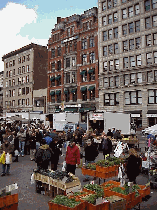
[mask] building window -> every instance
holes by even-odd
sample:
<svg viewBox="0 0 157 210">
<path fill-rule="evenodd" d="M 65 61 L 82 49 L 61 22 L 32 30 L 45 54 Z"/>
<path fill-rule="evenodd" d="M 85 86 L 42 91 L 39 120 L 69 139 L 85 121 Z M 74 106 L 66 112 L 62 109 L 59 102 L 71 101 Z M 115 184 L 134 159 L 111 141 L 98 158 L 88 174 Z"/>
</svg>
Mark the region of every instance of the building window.
<svg viewBox="0 0 157 210">
<path fill-rule="evenodd" d="M 94 37 L 90 37 L 89 43 L 90 41 L 90 47 L 94 47 Z"/>
<path fill-rule="evenodd" d="M 19 77 L 18 80 L 18 85 L 22 84 L 21 83 L 21 77 Z"/>
<path fill-rule="evenodd" d="M 82 76 L 82 82 L 87 82 L 87 71 L 84 71 L 84 74 Z"/>
<path fill-rule="evenodd" d="M 68 44 L 66 42 L 65 47 L 65 52 L 68 53 Z"/>
<path fill-rule="evenodd" d="M 70 28 L 67 28 L 67 36 L 70 36 Z"/>
<path fill-rule="evenodd" d="M 135 32 L 139 32 L 140 30 L 140 21 L 136 21 L 135 24 Z"/>
<path fill-rule="evenodd" d="M 12 97 L 12 92 L 13 91 L 9 90 L 9 97 Z"/>
<path fill-rule="evenodd" d="M 22 95 L 25 95 L 25 88 L 26 87 L 22 88 Z"/>
<path fill-rule="evenodd" d="M 154 63 L 157 64 L 157 52 L 154 52 Z"/>
<path fill-rule="evenodd" d="M 129 42 L 129 50 L 134 50 L 134 39 L 130 39 Z"/>
<path fill-rule="evenodd" d="M 22 66 L 22 73 L 25 73 L 25 66 Z"/>
<path fill-rule="evenodd" d="M 21 57 L 19 57 L 18 60 L 18 64 L 22 63 L 21 62 Z"/>
<path fill-rule="evenodd" d="M 77 94 L 75 92 L 72 94 L 73 100 L 73 102 L 77 102 Z"/>
<path fill-rule="evenodd" d="M 151 18 L 149 17 L 145 19 L 145 28 L 147 29 L 151 28 Z"/>
<path fill-rule="evenodd" d="M 119 76 L 116 76 L 115 79 L 115 86 L 118 87 L 119 85 Z"/>
<path fill-rule="evenodd" d="M 15 100 L 12 101 L 12 106 L 15 107 Z"/>
<path fill-rule="evenodd" d="M 25 56 L 23 56 L 22 59 L 22 63 L 25 62 Z"/>
<path fill-rule="evenodd" d="M 9 87 L 11 87 L 11 80 L 9 80 Z"/>
<path fill-rule="evenodd" d="M 57 61 L 57 70 L 61 70 L 61 61 Z"/>
<path fill-rule="evenodd" d="M 148 90 L 148 103 L 151 104 L 156 104 L 157 102 L 157 90 Z"/>
<path fill-rule="evenodd" d="M 130 77 L 130 83 L 133 84 L 136 82 L 136 74 L 131 74 Z"/>
<path fill-rule="evenodd" d="M 29 94 L 29 87 L 26 87 L 26 94 Z"/>
<path fill-rule="evenodd" d="M 123 35 L 127 35 L 127 25 L 123 25 L 122 27 Z"/>
<path fill-rule="evenodd" d="M 123 50 L 124 52 L 128 51 L 128 40 L 124 41 L 123 42 Z"/>
<path fill-rule="evenodd" d="M 70 83 L 70 73 L 66 73 L 66 83 Z"/>
<path fill-rule="evenodd" d="M 152 9 L 156 9 L 157 7 L 157 0 L 152 0 Z"/>
<path fill-rule="evenodd" d="M 26 83 L 25 82 L 25 77 L 22 77 L 22 84 Z"/>
<path fill-rule="evenodd" d="M 55 62 L 51 63 L 51 71 L 54 72 L 55 68 Z"/>
<path fill-rule="evenodd" d="M 138 15 L 140 12 L 139 4 L 135 5 L 135 15 Z"/>
<path fill-rule="evenodd" d="M 139 37 L 137 38 L 135 38 L 136 49 L 140 49 L 141 47 L 141 38 Z"/>
<path fill-rule="evenodd" d="M 106 78 L 104 78 L 104 87 L 109 87 L 109 80 L 106 76 Z"/>
<path fill-rule="evenodd" d="M 124 57 L 124 68 L 129 68 L 128 57 Z"/>
<path fill-rule="evenodd" d="M 157 15 L 153 16 L 153 27 L 156 27 L 157 25 Z"/>
<path fill-rule="evenodd" d="M 150 83 L 154 81 L 153 74 L 153 72 L 151 71 L 149 72 L 147 72 L 147 81 L 150 82 Z"/>
<path fill-rule="evenodd" d="M 27 98 L 26 101 L 26 105 L 29 105 L 29 98 Z"/>
<path fill-rule="evenodd" d="M 102 19 L 102 23 L 104 27 L 105 26 L 107 25 L 107 19 L 105 15 Z"/>
<path fill-rule="evenodd" d="M 125 92 L 125 105 L 129 105 L 142 104 L 142 96 L 141 91 L 132 91 L 130 92 Z"/>
<path fill-rule="evenodd" d="M 113 7 L 116 7 L 117 5 L 117 0 L 113 0 Z"/>
<path fill-rule="evenodd" d="M 152 53 L 148 53 L 146 54 L 147 64 L 152 64 Z"/>
<path fill-rule="evenodd" d="M 69 52 L 72 52 L 72 42 L 70 42 L 69 45 Z"/>
<path fill-rule="evenodd" d="M 145 0 L 145 11 L 149 11 L 150 9 L 150 0 Z"/>
<path fill-rule="evenodd" d="M 90 54 L 90 63 L 94 63 L 95 61 L 95 54 L 96 53 L 92 52 Z"/>
<path fill-rule="evenodd" d="M 134 23 L 133 22 L 128 24 L 129 28 L 129 33 L 133 33 L 134 31 Z"/>
<path fill-rule="evenodd" d="M 68 90 L 65 90 L 65 101 L 68 102 L 69 102 L 70 98 L 70 95 Z"/>
<path fill-rule="evenodd" d="M 113 15 L 113 20 L 114 22 L 118 22 L 118 13 L 116 11 Z"/>
<path fill-rule="evenodd" d="M 61 57 L 61 47 L 58 47 L 57 52 L 59 57 L 60 55 Z"/>
<path fill-rule="evenodd" d="M 69 68 L 70 66 L 70 58 L 66 58 L 66 68 Z"/>
<path fill-rule="evenodd" d="M 151 46 L 152 45 L 151 34 L 147 35 L 146 36 L 146 46 Z"/>
<path fill-rule="evenodd" d="M 126 19 L 127 17 L 127 9 L 123 9 L 122 12 L 122 19 Z"/>
<path fill-rule="evenodd" d="M 21 88 L 19 88 L 18 91 L 18 96 L 22 95 L 21 94 Z"/>
<path fill-rule="evenodd" d="M 13 79 L 12 82 L 12 86 L 15 86 L 15 79 Z"/>
<path fill-rule="evenodd" d="M 72 26 L 71 30 L 72 36 L 74 33 L 74 26 Z"/>
<path fill-rule="evenodd" d="M 71 77 L 72 81 L 70 82 L 75 83 L 76 81 L 76 76 L 75 72 L 72 72 L 72 79 Z"/>
<path fill-rule="evenodd" d="M 51 79 L 51 87 L 55 86 L 55 77 L 51 77 L 54 79 Z"/>
<path fill-rule="evenodd" d="M 30 68 L 29 70 L 29 65 L 26 66 L 26 71 L 29 72 Z"/>
<path fill-rule="evenodd" d="M 106 0 L 103 2 L 102 3 L 102 11 L 106 11 L 107 5 L 107 4 Z"/>
<path fill-rule="evenodd" d="M 109 39 L 113 39 L 113 34 L 112 29 L 108 31 L 108 35 Z"/>
<path fill-rule="evenodd" d="M 21 67 L 19 67 L 18 70 L 18 74 L 21 74 Z"/>
<path fill-rule="evenodd" d="M 107 93 L 109 94 L 104 94 L 104 106 L 115 106 L 119 104 L 119 93 Z"/>
<path fill-rule="evenodd" d="M 13 60 L 13 66 L 15 66 L 15 60 Z"/>
<path fill-rule="evenodd" d="M 135 57 L 134 56 L 130 56 L 130 67 L 135 67 Z"/>
<path fill-rule="evenodd" d="M 119 70 L 119 59 L 115 59 L 114 62 L 115 62 L 114 66 L 115 70 Z"/>
<path fill-rule="evenodd" d="M 118 38 L 118 27 L 117 27 L 113 29 L 114 34 L 114 38 Z"/>
<path fill-rule="evenodd" d="M 157 82 L 157 70 L 155 70 L 154 73 L 154 81 Z"/>
<path fill-rule="evenodd" d="M 91 101 L 95 100 L 95 87 L 93 90 L 89 91 L 90 98 L 90 102 Z"/>
<path fill-rule="evenodd" d="M 103 56 L 105 56 L 106 58 L 107 54 L 107 46 L 104 46 L 103 49 Z"/>
<path fill-rule="evenodd" d="M 110 87 L 114 87 L 114 77 L 110 77 L 109 80 L 109 85 Z"/>
<path fill-rule="evenodd" d="M 82 56 L 82 64 L 85 65 L 86 65 L 87 61 L 87 56 L 88 55 L 84 54 Z"/>
<path fill-rule="evenodd" d="M 29 61 L 30 59 L 30 54 L 26 55 L 26 60 Z"/>
<path fill-rule="evenodd" d="M 110 15 L 108 15 L 108 24 L 112 24 L 112 14 Z"/>
<path fill-rule="evenodd" d="M 95 68 L 94 70 L 93 68 L 91 73 L 89 73 L 89 81 L 94 81 L 95 79 Z M 89 71 L 90 71 L 90 70 L 89 69 Z"/>
<path fill-rule="evenodd" d="M 128 13 L 129 17 L 133 17 L 134 13 L 133 12 L 133 7 L 129 7 L 128 9 Z"/>
<path fill-rule="evenodd" d="M 124 74 L 124 85 L 126 85 L 130 84 L 130 75 L 126 74 L 125 76 Z"/>
<path fill-rule="evenodd" d="M 74 41 L 74 49 L 76 52 L 77 48 L 77 41 Z"/>
<path fill-rule="evenodd" d="M 119 53 L 118 44 L 119 43 L 115 43 L 114 46 L 114 54 L 118 54 Z"/>
<path fill-rule="evenodd" d="M 26 81 L 28 84 L 29 80 L 29 75 L 27 75 L 26 77 Z"/>
<path fill-rule="evenodd" d="M 51 49 L 51 57 L 54 58 L 55 56 L 55 49 Z"/>
<path fill-rule="evenodd" d="M 8 68 L 8 61 L 6 64 L 6 68 Z"/>
<path fill-rule="evenodd" d="M 111 9 L 112 7 L 112 0 L 108 0 L 108 9 Z"/>
<path fill-rule="evenodd" d="M 72 67 L 75 67 L 76 65 L 76 58 L 74 57 L 72 57 Z"/>
<path fill-rule="evenodd" d="M 113 45 L 111 44 L 112 45 L 108 45 L 108 51 L 109 55 L 113 54 Z"/>
<path fill-rule="evenodd" d="M 142 83 L 142 73 L 137 73 L 137 83 Z"/>
<path fill-rule="evenodd" d="M 106 41 L 107 39 L 107 31 L 104 31 L 103 34 L 103 41 Z"/>
<path fill-rule="evenodd" d="M 103 70 L 106 71 L 107 71 L 107 61 L 103 63 Z"/>
<path fill-rule="evenodd" d="M 137 66 L 141 66 L 142 64 L 142 60 L 141 55 L 137 55 L 136 58 L 136 64 Z"/>
<path fill-rule="evenodd" d="M 157 43 L 157 34 L 153 34 L 153 44 L 156 45 Z"/>
<path fill-rule="evenodd" d="M 113 60 L 109 61 L 109 69 L 110 71 L 113 70 Z"/>
</svg>

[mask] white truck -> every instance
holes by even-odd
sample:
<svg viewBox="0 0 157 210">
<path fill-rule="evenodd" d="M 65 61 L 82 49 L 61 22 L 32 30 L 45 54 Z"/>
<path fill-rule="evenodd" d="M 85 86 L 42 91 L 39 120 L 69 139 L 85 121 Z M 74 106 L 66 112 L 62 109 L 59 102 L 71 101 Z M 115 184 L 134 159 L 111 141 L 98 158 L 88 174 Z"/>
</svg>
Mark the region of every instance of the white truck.
<svg viewBox="0 0 157 210">
<path fill-rule="evenodd" d="M 104 112 L 104 130 L 106 134 L 109 128 L 113 129 L 112 128 L 114 127 L 116 129 L 121 130 L 122 135 L 123 134 L 130 135 L 130 114 L 118 113 L 116 113 Z"/>
<path fill-rule="evenodd" d="M 79 113 L 73 113 L 66 112 L 62 113 L 54 113 L 53 116 L 53 129 L 56 129 L 56 131 L 63 131 L 64 128 L 66 124 L 71 123 L 69 124 L 73 123 L 75 124 L 79 122 Z"/>
</svg>

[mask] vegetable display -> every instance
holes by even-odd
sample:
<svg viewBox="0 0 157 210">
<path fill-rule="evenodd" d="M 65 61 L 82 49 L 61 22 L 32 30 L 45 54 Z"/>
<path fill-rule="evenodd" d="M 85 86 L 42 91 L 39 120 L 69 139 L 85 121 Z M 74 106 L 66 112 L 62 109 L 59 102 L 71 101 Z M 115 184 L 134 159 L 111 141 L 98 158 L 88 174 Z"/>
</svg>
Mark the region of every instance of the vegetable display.
<svg viewBox="0 0 157 210">
<path fill-rule="evenodd" d="M 65 206 L 72 208 L 76 207 L 77 205 L 81 203 L 80 201 L 76 201 L 75 198 L 71 198 L 71 199 L 66 196 L 61 195 L 57 195 L 53 200 L 50 201 L 53 202 L 53 203 Z"/>
<path fill-rule="evenodd" d="M 86 165 L 85 168 L 87 169 L 96 170 L 96 165 L 90 163 Z"/>
<path fill-rule="evenodd" d="M 104 195 L 104 191 L 102 187 L 97 184 L 87 184 L 83 187 L 85 188 L 92 191 L 96 191 L 95 192 L 97 195 L 97 197 L 103 197 Z"/>
<path fill-rule="evenodd" d="M 95 194 L 91 194 L 93 195 L 88 195 L 84 197 L 81 198 L 86 201 L 87 201 L 87 202 L 92 204 L 95 205 L 96 203 L 97 195 Z"/>
<path fill-rule="evenodd" d="M 113 157 L 109 157 L 105 160 L 100 160 L 96 162 L 96 165 L 100 166 L 105 167 L 116 165 L 120 165 L 121 162 L 122 164 L 122 159 L 120 158 Z"/>
</svg>

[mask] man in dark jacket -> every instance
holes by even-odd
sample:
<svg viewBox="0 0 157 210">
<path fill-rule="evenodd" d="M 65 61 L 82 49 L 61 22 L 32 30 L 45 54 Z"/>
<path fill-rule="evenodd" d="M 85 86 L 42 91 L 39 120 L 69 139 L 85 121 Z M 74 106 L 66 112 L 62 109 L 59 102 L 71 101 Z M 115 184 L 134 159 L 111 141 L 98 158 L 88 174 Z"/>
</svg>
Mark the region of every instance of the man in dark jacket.
<svg viewBox="0 0 157 210">
<path fill-rule="evenodd" d="M 107 134 L 107 136 L 112 138 L 113 137 L 113 133 L 112 133 L 110 128 L 109 127 Z"/>
<path fill-rule="evenodd" d="M 49 163 L 51 159 L 51 157 L 53 154 L 52 150 L 50 148 L 48 144 L 47 146 L 45 139 L 42 139 L 41 144 L 41 145 L 37 151 L 36 150 L 35 157 L 35 161 L 37 164 L 38 170 L 42 170 L 40 169 L 44 170 L 48 169 Z"/>
<path fill-rule="evenodd" d="M 53 141 L 51 142 L 49 146 L 51 149 L 53 153 L 53 155 L 51 157 L 51 170 L 55 170 L 53 171 L 57 170 L 57 167 L 59 159 L 59 155 L 61 155 L 61 153 L 58 143 L 58 138 L 55 137 Z"/>
<path fill-rule="evenodd" d="M 91 139 L 88 139 L 87 142 L 87 146 L 85 148 L 85 162 L 87 166 L 89 163 L 94 163 L 96 158 L 98 155 L 98 151 L 96 147 L 97 146 L 95 146 L 91 143 Z M 87 175 L 85 175 L 85 179 L 83 180 L 84 182 L 89 181 L 89 176 Z"/>
<path fill-rule="evenodd" d="M 102 147 L 104 158 L 105 160 L 105 155 L 109 154 L 110 157 L 110 152 L 112 152 L 112 143 L 110 139 L 106 137 L 108 136 L 106 135 L 105 134 L 102 140 Z"/>
</svg>

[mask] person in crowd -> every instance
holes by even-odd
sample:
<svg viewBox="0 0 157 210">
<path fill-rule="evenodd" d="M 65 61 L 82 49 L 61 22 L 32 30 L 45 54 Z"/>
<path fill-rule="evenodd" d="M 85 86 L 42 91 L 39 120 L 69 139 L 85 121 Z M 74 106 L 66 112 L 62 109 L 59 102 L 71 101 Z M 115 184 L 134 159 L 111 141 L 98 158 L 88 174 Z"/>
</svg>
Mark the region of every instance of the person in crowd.
<svg viewBox="0 0 157 210">
<path fill-rule="evenodd" d="M 47 170 L 49 165 L 50 160 L 51 162 L 51 157 L 53 154 L 52 150 L 50 149 L 49 145 L 46 144 L 46 140 L 43 138 L 41 142 L 41 145 L 37 151 L 36 150 L 35 157 L 35 161 L 37 164 L 38 171 L 39 170 Z"/>
<path fill-rule="evenodd" d="M 52 140 L 56 137 L 57 139 L 58 136 L 56 130 L 57 129 L 52 129 L 49 135 L 52 139 Z"/>
<path fill-rule="evenodd" d="M 48 132 L 47 132 L 44 137 L 45 141 L 46 139 L 46 144 L 49 145 L 50 145 L 50 144 L 52 140 L 52 138 L 50 137 Z"/>
<path fill-rule="evenodd" d="M 18 139 L 16 131 L 13 131 L 14 145 L 14 152 L 15 160 L 14 158 L 13 162 L 18 162 L 18 158 L 19 148 L 19 137 Z"/>
<path fill-rule="evenodd" d="M 27 128 L 26 133 L 25 147 L 25 153 L 26 155 L 30 155 L 30 134 L 31 134 L 29 130 L 29 128 Z"/>
<path fill-rule="evenodd" d="M 6 138 L 4 142 L 2 145 L 2 152 L 5 153 L 6 156 L 7 153 L 12 154 L 12 153 L 14 150 L 14 146 L 10 144 L 10 143 Z M 4 165 L 2 162 L 2 172 L 1 176 L 10 175 L 10 164 L 8 164 L 4 163 Z"/>
<path fill-rule="evenodd" d="M 112 133 L 110 128 L 109 127 L 107 134 L 108 139 L 109 137 L 112 138 L 113 137 L 113 133 Z"/>
<path fill-rule="evenodd" d="M 115 133 L 116 132 L 114 126 L 112 129 L 113 137 Z"/>
<path fill-rule="evenodd" d="M 40 146 L 42 138 L 42 133 L 38 130 L 40 129 L 36 129 L 36 148 L 37 150 Z"/>
<path fill-rule="evenodd" d="M 70 141 L 70 143 L 68 147 L 67 148 L 65 162 L 66 160 L 66 165 L 67 169 L 66 169 L 68 173 L 70 172 L 74 174 L 75 176 L 76 164 L 79 165 L 80 163 L 80 152 L 78 147 L 76 146 L 74 138 L 71 138 Z"/>
<path fill-rule="evenodd" d="M 122 137 L 120 133 L 119 134 L 119 130 L 116 130 L 115 134 L 114 135 L 114 139 L 119 140 L 117 139 L 122 139 Z"/>
<path fill-rule="evenodd" d="M 34 160 L 34 156 L 36 151 L 36 136 L 35 131 L 34 133 L 32 129 L 32 132 L 30 136 L 30 160 L 33 161 Z"/>
<path fill-rule="evenodd" d="M 66 140 L 66 150 L 67 152 L 67 148 L 71 139 L 73 138 L 73 133 L 70 127 L 67 133 Z"/>
<path fill-rule="evenodd" d="M 20 154 L 23 158 L 24 156 L 24 149 L 25 145 L 26 133 L 22 127 L 18 133 L 17 132 L 17 136 L 19 139 L 19 144 Z"/>
<path fill-rule="evenodd" d="M 98 155 L 98 151 L 96 147 L 96 146 L 93 145 L 90 138 L 89 140 L 88 138 L 87 142 L 87 146 L 85 148 L 85 164 L 88 165 L 90 163 L 94 163 L 96 158 Z M 87 175 L 85 175 L 85 180 L 84 178 L 83 182 L 89 181 L 89 176 Z"/>
<path fill-rule="evenodd" d="M 133 148 L 132 147 L 129 151 L 129 157 L 127 158 L 126 167 L 126 173 L 129 180 L 129 182 L 134 182 L 132 183 L 136 184 L 136 178 L 139 174 L 141 170 L 142 162 L 142 160 L 138 155 L 135 149 Z"/>
<path fill-rule="evenodd" d="M 104 157 L 105 160 L 105 155 L 109 154 L 110 157 L 110 153 L 112 152 L 112 143 L 110 139 L 106 137 L 108 136 L 106 135 L 105 134 L 102 140 L 102 149 Z"/>
<path fill-rule="evenodd" d="M 82 141 L 81 134 L 79 128 L 78 126 L 74 133 L 75 142 L 77 142 L 81 147 L 82 145 Z"/>
<path fill-rule="evenodd" d="M 49 146 L 51 149 L 53 153 L 53 155 L 51 157 L 51 170 L 55 170 L 53 171 L 57 170 L 57 166 L 59 161 L 59 156 L 62 154 L 58 144 L 58 139 L 59 138 L 55 137 L 52 142 L 51 142 Z"/>
</svg>

